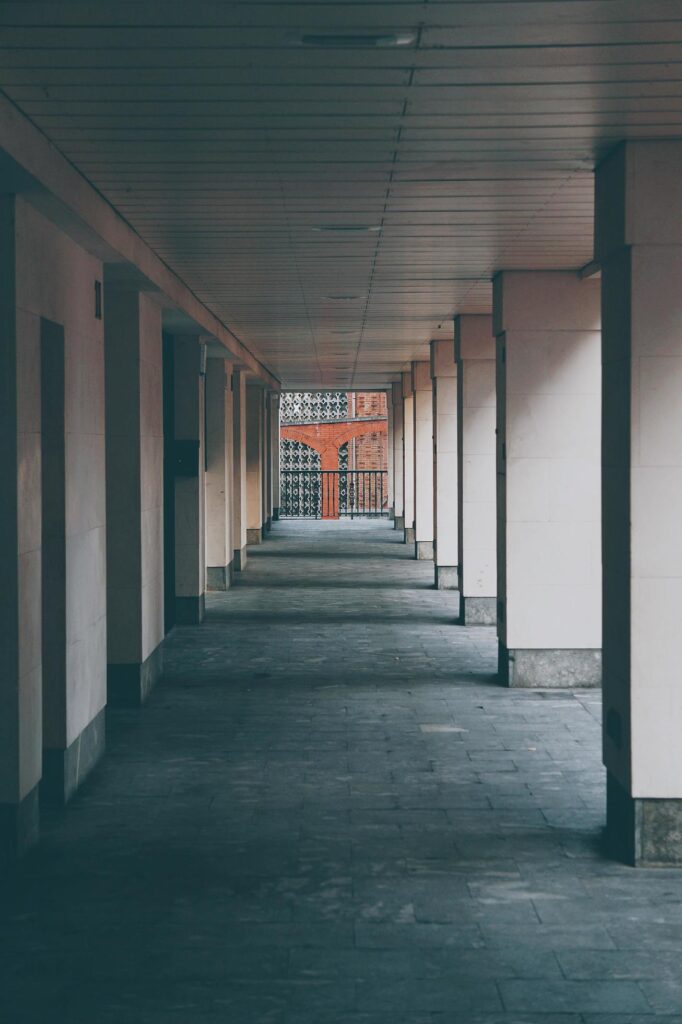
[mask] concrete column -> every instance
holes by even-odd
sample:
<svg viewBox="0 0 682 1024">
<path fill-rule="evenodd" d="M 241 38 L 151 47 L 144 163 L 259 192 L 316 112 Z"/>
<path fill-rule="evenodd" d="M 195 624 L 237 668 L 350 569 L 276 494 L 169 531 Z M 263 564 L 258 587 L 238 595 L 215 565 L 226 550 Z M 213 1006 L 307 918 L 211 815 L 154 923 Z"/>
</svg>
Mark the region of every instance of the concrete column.
<svg viewBox="0 0 682 1024">
<path fill-rule="evenodd" d="M 402 385 L 394 382 L 390 396 L 392 410 L 393 456 L 394 506 L 394 529 L 405 530 L 405 521 L 404 510 L 405 506 L 404 485 L 404 448 L 403 425 L 403 408 Z"/>
<path fill-rule="evenodd" d="M 256 384 L 247 386 L 246 393 L 246 475 L 247 497 L 247 543 L 251 545 L 260 544 L 263 538 L 263 470 L 264 466 L 263 449 L 263 411 L 264 405 L 262 388 Z"/>
<path fill-rule="evenodd" d="M 434 519 L 433 500 L 433 394 L 429 361 L 412 362 L 412 381 L 414 396 L 414 481 L 415 503 L 415 557 L 420 560 L 433 560 Z"/>
<path fill-rule="evenodd" d="M 603 357 L 603 485 L 604 660 L 604 760 L 607 770 L 607 830 L 613 852 L 633 864 L 682 864 L 682 698 L 679 632 L 682 619 L 682 533 L 679 526 L 682 503 L 682 175 L 682 141 L 622 144 L 598 167 L 596 179 L 596 257 L 602 268 Z"/>
<path fill-rule="evenodd" d="M 271 392 L 264 392 L 263 422 L 263 522 L 264 530 L 269 532 L 272 524 L 272 432 L 272 417 Z"/>
<path fill-rule="evenodd" d="M 394 520 L 395 515 L 394 461 L 393 448 L 394 443 L 393 414 L 392 398 L 390 392 L 387 396 L 387 501 L 390 520 Z"/>
<path fill-rule="evenodd" d="M 496 458 L 495 346 L 491 317 L 480 315 L 462 315 L 455 318 L 455 347 L 458 375 L 458 435 L 459 495 L 458 508 L 461 622 L 466 625 L 495 625 L 497 616 L 496 599 Z"/>
<path fill-rule="evenodd" d="M 205 609 L 205 516 L 204 512 L 205 490 L 204 413 L 205 379 L 201 374 L 201 348 L 196 336 L 176 336 L 175 341 L 175 421 L 176 453 L 175 509 L 176 601 L 176 620 L 178 624 L 197 624 L 203 620 Z"/>
<path fill-rule="evenodd" d="M 433 455 L 434 477 L 433 483 L 435 584 L 437 589 L 458 589 L 458 470 L 457 441 L 457 370 L 453 341 L 443 340 L 431 342 L 431 371 L 433 390 Z"/>
<path fill-rule="evenodd" d="M 93 298 L 102 282 L 102 265 L 20 198 L 7 195 L 0 198 L 0 449 L 0 705 L 0 862 L 18 856 L 38 838 L 38 787 L 42 773 L 41 797 L 62 802 L 71 796 L 103 753 L 106 692 L 106 546 L 103 325 Z"/>
<path fill-rule="evenodd" d="M 600 474 L 601 338 L 599 281 L 583 280 L 574 272 L 527 272 L 498 273 L 493 284 L 494 328 L 497 339 L 498 621 L 500 678 L 509 686 L 568 687 L 601 685 L 601 607 Z"/>
<path fill-rule="evenodd" d="M 232 540 L 235 572 L 245 570 L 247 559 L 247 497 L 246 474 L 246 372 L 241 369 L 234 369 L 232 376 L 233 414 L 233 481 L 232 504 Z"/>
<path fill-rule="evenodd" d="M 232 514 L 233 403 L 231 366 L 223 359 L 210 357 L 207 361 L 206 393 L 206 531 L 207 589 L 221 591 L 229 588 L 233 576 Z"/>
<path fill-rule="evenodd" d="M 271 455 L 272 489 L 272 521 L 278 521 L 280 510 L 280 394 L 273 392 L 271 396 Z"/>
<path fill-rule="evenodd" d="M 162 672 L 162 643 L 164 632 L 163 511 L 163 432 L 161 308 L 149 296 L 134 290 L 105 287 L 107 573 L 107 700 L 113 704 L 140 705 L 146 698 Z"/>
<path fill-rule="evenodd" d="M 412 386 L 412 372 L 402 372 L 403 422 L 403 468 L 404 490 L 404 537 L 405 543 L 411 546 L 415 544 L 415 491 L 414 468 L 414 396 Z"/>
</svg>

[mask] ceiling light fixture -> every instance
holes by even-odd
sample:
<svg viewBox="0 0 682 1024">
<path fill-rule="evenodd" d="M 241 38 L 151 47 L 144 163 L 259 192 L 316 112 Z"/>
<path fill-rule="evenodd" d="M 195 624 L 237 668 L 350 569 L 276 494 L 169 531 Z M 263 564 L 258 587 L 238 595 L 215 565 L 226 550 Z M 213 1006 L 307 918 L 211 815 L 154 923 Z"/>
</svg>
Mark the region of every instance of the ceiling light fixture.
<svg viewBox="0 0 682 1024">
<path fill-rule="evenodd" d="M 417 31 L 409 31 L 376 34 L 360 33 L 314 33 L 301 35 L 299 39 L 300 44 L 307 47 L 324 48 L 384 48 L 405 47 L 415 45 L 417 38 Z"/>
<path fill-rule="evenodd" d="M 381 229 L 381 225 L 351 224 L 323 224 L 313 226 L 313 230 L 320 232 L 351 232 L 366 233 L 379 232 Z"/>
<path fill-rule="evenodd" d="M 364 298 L 366 296 L 359 294 L 328 294 L 321 297 L 325 300 L 336 301 L 351 301 Z"/>
</svg>

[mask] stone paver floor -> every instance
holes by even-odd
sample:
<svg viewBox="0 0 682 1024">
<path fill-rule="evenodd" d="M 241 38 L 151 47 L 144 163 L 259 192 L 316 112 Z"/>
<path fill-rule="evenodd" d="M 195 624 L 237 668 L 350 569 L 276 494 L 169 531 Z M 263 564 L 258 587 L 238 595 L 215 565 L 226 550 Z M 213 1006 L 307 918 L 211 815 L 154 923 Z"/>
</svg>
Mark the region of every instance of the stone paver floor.
<svg viewBox="0 0 682 1024">
<path fill-rule="evenodd" d="M 682 1023 L 682 873 L 628 869 L 604 859 L 599 848 L 605 808 L 596 694 L 506 691 L 497 686 L 494 631 L 456 626 L 457 595 L 431 589 L 432 565 L 414 562 L 388 523 L 356 523 L 277 524 L 266 544 L 251 552 L 248 570 L 229 593 L 210 596 L 205 625 L 177 630 L 167 643 L 167 675 L 144 710 L 110 713 L 108 758 L 70 807 L 47 818 L 42 845 L 3 887 L 0 914 L 0 1020 L 9 1024 L 538 1024 L 637 1024 L 660 1019 Z"/>
</svg>

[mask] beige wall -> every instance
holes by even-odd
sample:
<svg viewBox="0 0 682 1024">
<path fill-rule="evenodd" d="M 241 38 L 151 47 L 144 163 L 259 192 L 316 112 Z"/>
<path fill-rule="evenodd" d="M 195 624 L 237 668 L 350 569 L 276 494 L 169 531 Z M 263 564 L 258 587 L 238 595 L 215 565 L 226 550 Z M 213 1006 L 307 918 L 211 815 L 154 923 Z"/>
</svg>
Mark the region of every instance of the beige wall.
<svg viewBox="0 0 682 1024">
<path fill-rule="evenodd" d="M 496 417 L 495 380 L 495 351 L 491 316 L 473 315 L 456 317 L 456 349 L 458 368 L 458 443 L 460 447 L 460 486 L 459 523 L 460 591 L 464 597 L 495 597 L 497 584 L 496 529 L 496 490 L 495 439 Z"/>
<path fill-rule="evenodd" d="M 433 381 L 433 446 L 434 468 L 434 533 L 436 542 L 434 560 L 437 566 L 458 566 L 458 475 L 457 446 L 457 373 L 453 341 L 444 340 L 431 342 L 431 370 Z"/>
<path fill-rule="evenodd" d="M 206 463 L 206 556 L 207 566 L 223 569 L 232 562 L 232 515 L 233 403 L 230 366 L 222 359 L 210 358 L 207 363 L 206 398 L 207 403 L 206 418 Z"/>
<path fill-rule="evenodd" d="M 247 499 L 247 529 L 253 531 L 260 530 L 263 525 L 263 425 L 264 421 L 263 404 L 263 389 L 257 386 L 248 386 L 246 390 L 246 477 Z"/>
<path fill-rule="evenodd" d="M 576 274 L 559 272 L 504 272 L 495 279 L 495 327 L 498 337 L 498 426 L 500 490 L 499 523 L 500 608 L 499 639 L 508 649 L 601 649 L 601 504 L 600 489 L 601 339 L 599 280 L 581 281 Z"/>
<path fill-rule="evenodd" d="M 233 370 L 233 521 L 232 536 L 233 552 L 242 552 L 247 543 L 247 499 L 246 476 L 246 376 L 243 370 Z"/>
</svg>

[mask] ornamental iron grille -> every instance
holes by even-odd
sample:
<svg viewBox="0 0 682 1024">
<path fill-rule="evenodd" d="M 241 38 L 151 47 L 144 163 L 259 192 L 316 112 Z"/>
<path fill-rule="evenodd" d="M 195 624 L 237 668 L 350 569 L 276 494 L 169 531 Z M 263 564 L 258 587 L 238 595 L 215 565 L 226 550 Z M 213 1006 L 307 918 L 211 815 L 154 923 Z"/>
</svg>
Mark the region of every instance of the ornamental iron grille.
<svg viewBox="0 0 682 1024">
<path fill-rule="evenodd" d="M 349 407 L 348 396 L 347 392 L 282 392 L 280 403 L 280 421 L 284 424 L 308 423 L 325 422 L 349 419 Z"/>
</svg>

